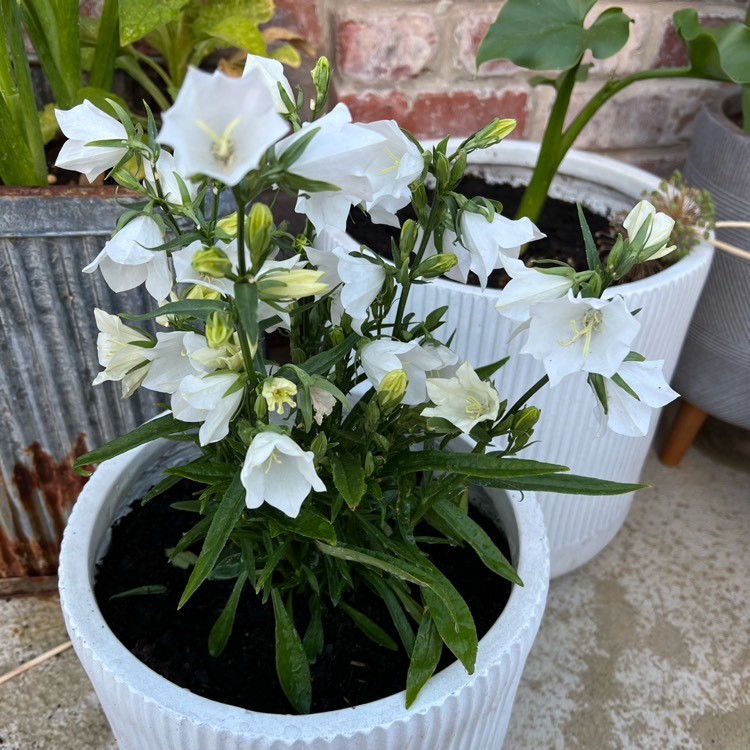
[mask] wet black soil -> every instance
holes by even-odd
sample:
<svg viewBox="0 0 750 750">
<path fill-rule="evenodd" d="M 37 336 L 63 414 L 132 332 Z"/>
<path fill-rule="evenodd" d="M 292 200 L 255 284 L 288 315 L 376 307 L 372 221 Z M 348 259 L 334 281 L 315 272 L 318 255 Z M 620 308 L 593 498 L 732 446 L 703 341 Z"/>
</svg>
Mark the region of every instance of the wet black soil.
<svg viewBox="0 0 750 750">
<path fill-rule="evenodd" d="M 265 606 L 247 585 L 239 605 L 233 634 L 223 654 L 215 659 L 208 654 L 207 638 L 231 591 L 233 581 L 206 581 L 180 612 L 176 607 L 190 572 L 168 564 L 165 553 L 195 521 L 196 515 L 169 507 L 172 502 L 186 498 L 191 490 L 183 488 L 156 499 L 120 520 L 113 529 L 111 548 L 97 571 L 96 594 L 103 616 L 121 642 L 145 664 L 171 681 L 195 693 L 220 702 L 269 713 L 288 713 L 292 711 L 277 681 L 274 662 L 274 619 L 270 600 Z M 365 703 L 401 691 L 405 687 L 408 659 L 402 648 L 397 652 L 388 651 L 365 636 L 340 609 L 330 607 L 324 623 L 326 646 L 311 668 L 313 683 L 313 711 L 331 710 Z M 458 589 L 472 610 L 480 638 L 500 615 L 510 593 L 510 584 L 489 571 L 471 550 L 434 544 L 430 556 Z M 346 601 L 367 615 L 399 641 L 384 605 L 363 585 Z M 165 586 L 166 593 L 111 599 L 114 594 L 147 585 Z M 508 557 L 507 541 L 492 523 L 476 514 L 476 518 Z M 298 629 L 304 633 L 307 605 L 304 601 L 294 608 Z M 454 659 L 445 648 L 441 670 Z"/>
</svg>

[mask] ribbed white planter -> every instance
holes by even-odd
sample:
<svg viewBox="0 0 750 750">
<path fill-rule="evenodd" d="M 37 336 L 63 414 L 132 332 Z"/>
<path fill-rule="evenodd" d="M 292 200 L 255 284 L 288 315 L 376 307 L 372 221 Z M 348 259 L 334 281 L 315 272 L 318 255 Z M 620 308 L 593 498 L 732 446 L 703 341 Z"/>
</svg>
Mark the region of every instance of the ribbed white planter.
<svg viewBox="0 0 750 750">
<path fill-rule="evenodd" d="M 433 677 L 409 710 L 404 709 L 404 692 L 367 704 L 348 709 L 301 716 L 263 714 L 225 705 L 198 696 L 165 680 L 136 659 L 114 636 L 100 614 L 92 589 L 96 563 L 106 549 L 111 525 L 133 499 L 140 497 L 163 467 L 175 462 L 175 443 L 160 441 L 134 450 L 101 466 L 83 489 L 65 531 L 59 570 L 61 602 L 68 630 L 77 653 L 94 686 L 121 750 L 397 750 L 500 750 L 524 663 L 541 621 L 548 584 L 549 561 L 542 514 L 531 492 L 523 498 L 492 490 L 492 512 L 509 537 L 513 561 L 526 586 L 514 587 L 504 612 L 480 642 L 475 674 L 469 676 L 457 662 Z"/>
<path fill-rule="evenodd" d="M 637 481 L 654 435 L 658 414 L 652 417 L 651 429 L 645 438 L 634 438 L 608 433 L 596 438 L 599 428 L 594 412 L 594 399 L 584 377 L 569 377 L 553 389 L 545 388 L 531 401 L 543 411 L 534 439 L 540 441 L 523 452 L 522 456 L 564 464 L 574 473 L 627 482 Z M 523 336 L 507 344 L 515 326 L 494 309 L 500 292 L 438 279 L 435 283 L 413 287 L 408 308 L 421 318 L 439 306 L 448 305 L 442 338 L 457 330 L 451 347 L 474 366 L 486 365 L 508 354 L 515 355 L 500 371 L 497 380 L 501 396 L 512 403 L 545 373 L 540 363 L 527 355 L 518 356 Z M 613 292 L 624 296 L 631 310 L 642 309 L 638 316 L 642 328 L 632 347 L 650 360 L 664 360 L 665 379 L 671 379 L 692 313 L 705 281 L 714 250 L 705 241 L 672 267 L 649 278 L 617 287 Z M 612 539 L 623 524 L 632 502 L 632 494 L 597 497 L 536 493 L 547 523 L 553 578 L 571 570 L 590 560 Z M 656 176 L 609 158 L 572 150 L 563 162 L 550 191 L 551 196 L 578 202 L 606 216 L 633 207 L 644 191 L 656 189 L 660 180 Z M 538 153 L 538 144 L 508 140 L 493 148 L 474 152 L 469 158 L 470 172 L 492 183 L 527 184 Z"/>
</svg>

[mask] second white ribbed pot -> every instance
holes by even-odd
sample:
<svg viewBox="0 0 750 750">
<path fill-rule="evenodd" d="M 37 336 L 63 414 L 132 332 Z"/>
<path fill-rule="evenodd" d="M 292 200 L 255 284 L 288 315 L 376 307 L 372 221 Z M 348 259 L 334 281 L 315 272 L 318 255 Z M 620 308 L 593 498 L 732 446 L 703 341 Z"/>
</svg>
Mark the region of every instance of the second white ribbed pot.
<svg viewBox="0 0 750 750">
<path fill-rule="evenodd" d="M 112 522 L 159 477 L 164 467 L 176 464 L 175 444 L 162 440 L 142 446 L 101 465 L 86 485 L 75 506 L 64 536 L 59 571 L 61 603 L 68 631 L 77 654 L 96 691 L 121 750 L 378 750 L 404 748 L 411 750 L 499 750 L 502 745 L 522 670 L 543 615 L 549 577 L 549 560 L 543 517 L 532 492 L 520 495 L 492 490 L 487 492 L 488 511 L 504 530 L 511 547 L 511 558 L 525 586 L 515 586 L 502 614 L 480 642 L 474 675 L 470 675 L 456 662 L 432 677 L 409 710 L 404 707 L 405 692 L 352 708 L 300 716 L 253 712 L 202 698 L 158 675 L 133 656 L 112 633 L 99 611 L 93 590 L 96 565 L 105 550 Z"/>
<path fill-rule="evenodd" d="M 545 387 L 531 400 L 543 413 L 533 438 L 539 442 L 522 452 L 522 456 L 567 465 L 573 473 L 626 482 L 637 482 L 654 435 L 658 414 L 653 415 L 649 433 L 643 438 L 626 437 L 609 432 L 602 434 L 594 412 L 594 398 L 584 376 L 570 376 L 554 388 Z M 443 340 L 456 330 L 451 349 L 477 368 L 510 354 L 512 359 L 500 370 L 496 380 L 501 397 L 512 403 L 545 374 L 541 363 L 526 355 L 519 355 L 523 336 L 508 344 L 515 325 L 497 313 L 495 306 L 500 292 L 440 279 L 435 283 L 412 287 L 408 308 L 419 320 L 438 307 L 447 305 L 446 323 L 438 332 Z M 664 360 L 664 376 L 670 381 L 695 307 L 707 275 L 714 251 L 708 243 L 702 242 L 687 257 L 654 276 L 616 287 L 612 292 L 623 296 L 630 310 L 643 309 L 637 316 L 642 326 L 632 348 L 651 360 Z M 537 496 L 545 517 L 550 546 L 552 578 L 559 576 L 589 561 L 613 538 L 626 519 L 634 494 L 611 496 L 581 496 L 539 492 Z M 643 192 L 658 188 L 659 177 L 612 159 L 572 149 L 564 159 L 549 195 L 573 202 L 577 200 L 597 213 L 608 216 L 631 209 L 643 196 Z M 526 184 L 536 161 L 539 145 L 508 139 L 496 147 L 471 153 L 467 172 L 483 178 L 489 183 Z"/>
</svg>

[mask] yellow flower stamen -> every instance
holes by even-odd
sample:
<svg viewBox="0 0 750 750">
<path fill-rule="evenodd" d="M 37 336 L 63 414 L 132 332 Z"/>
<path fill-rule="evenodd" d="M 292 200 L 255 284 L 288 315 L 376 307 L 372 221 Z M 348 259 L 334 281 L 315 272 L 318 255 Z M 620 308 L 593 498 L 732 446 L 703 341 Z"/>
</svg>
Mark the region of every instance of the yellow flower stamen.
<svg viewBox="0 0 750 750">
<path fill-rule="evenodd" d="M 465 411 L 468 417 L 472 419 L 479 419 L 485 415 L 488 411 L 488 405 L 479 401 L 476 397 L 470 396 L 465 398 Z"/>
<path fill-rule="evenodd" d="M 588 356 L 592 336 L 593 332 L 598 331 L 603 318 L 603 316 L 600 310 L 588 309 L 581 318 L 581 329 L 578 328 L 578 321 L 574 320 L 569 321 L 573 333 L 571 340 L 559 343 L 565 347 L 571 345 L 580 338 L 584 336 L 584 342 L 583 353 L 584 357 Z"/>
<path fill-rule="evenodd" d="M 212 138 L 211 155 L 225 168 L 231 167 L 235 156 L 235 145 L 230 136 L 232 131 L 239 123 L 241 118 L 238 116 L 226 127 L 223 133 L 219 135 L 208 125 L 204 121 L 197 120 L 196 125 L 207 134 Z"/>
<path fill-rule="evenodd" d="M 385 174 L 391 171 L 398 169 L 400 162 L 400 158 L 393 153 L 387 145 L 385 148 L 386 153 L 394 160 L 394 164 L 379 171 L 381 174 Z"/>
<path fill-rule="evenodd" d="M 269 473 L 270 470 L 273 463 L 281 464 L 281 459 L 277 455 L 276 451 L 274 450 L 269 457 L 266 463 L 265 474 Z"/>
</svg>

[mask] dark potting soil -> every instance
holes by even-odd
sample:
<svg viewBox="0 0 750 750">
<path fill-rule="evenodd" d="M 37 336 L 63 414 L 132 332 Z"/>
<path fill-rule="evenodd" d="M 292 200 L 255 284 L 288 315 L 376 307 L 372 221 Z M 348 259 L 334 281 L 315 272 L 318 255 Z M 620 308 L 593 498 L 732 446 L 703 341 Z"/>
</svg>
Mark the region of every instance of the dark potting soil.
<svg viewBox="0 0 750 750">
<path fill-rule="evenodd" d="M 569 263 L 579 272 L 587 269 L 585 249 L 576 206 L 568 202 L 549 197 L 537 225 L 547 236 L 543 239 L 529 243 L 524 258 L 529 259 L 553 259 Z M 463 179 L 455 191 L 469 198 L 483 196 L 500 202 L 503 206 L 503 216 L 514 217 L 523 193 L 523 188 L 504 184 L 489 184 L 480 178 L 468 176 Z M 390 226 L 373 224 L 356 208 L 351 214 L 346 230 L 356 239 L 378 253 L 390 256 L 391 238 L 398 241 L 400 230 Z M 614 239 L 611 235 L 609 220 L 584 208 L 584 214 L 593 235 L 602 251 L 609 251 Z M 507 281 L 507 275 L 501 269 L 491 274 L 488 287 L 502 287 Z M 409 206 L 398 214 L 402 222 L 408 218 L 414 218 L 413 209 Z"/>
<path fill-rule="evenodd" d="M 170 503 L 189 498 L 192 487 L 185 482 L 120 519 L 113 528 L 111 546 L 98 569 L 95 591 L 103 616 L 118 639 L 141 661 L 169 680 L 197 694 L 227 704 L 269 713 L 293 712 L 278 683 L 275 670 L 273 609 L 270 601 L 264 606 L 248 584 L 244 589 L 237 612 L 234 631 L 224 652 L 218 657 L 209 656 L 207 645 L 208 634 L 226 603 L 234 581 L 206 581 L 179 612 L 176 607 L 190 572 L 167 563 L 165 549 L 173 546 L 198 518 L 193 514 L 170 507 Z M 388 651 L 367 638 L 340 609 L 329 607 L 324 624 L 326 646 L 323 653 L 312 666 L 313 694 L 312 710 L 316 712 L 363 704 L 404 690 L 409 659 L 399 642 L 399 652 Z M 480 639 L 501 613 L 510 594 L 511 584 L 489 571 L 469 548 L 431 545 L 431 558 L 461 592 L 473 614 Z M 398 638 L 384 604 L 363 585 L 346 601 L 378 623 L 398 642 Z M 508 558 L 508 545 L 501 532 L 490 521 L 475 513 L 475 517 Z M 148 585 L 165 586 L 166 593 L 110 598 L 121 592 Z M 307 603 L 294 607 L 300 632 L 304 632 Z M 455 660 L 445 647 L 439 670 Z"/>
</svg>

